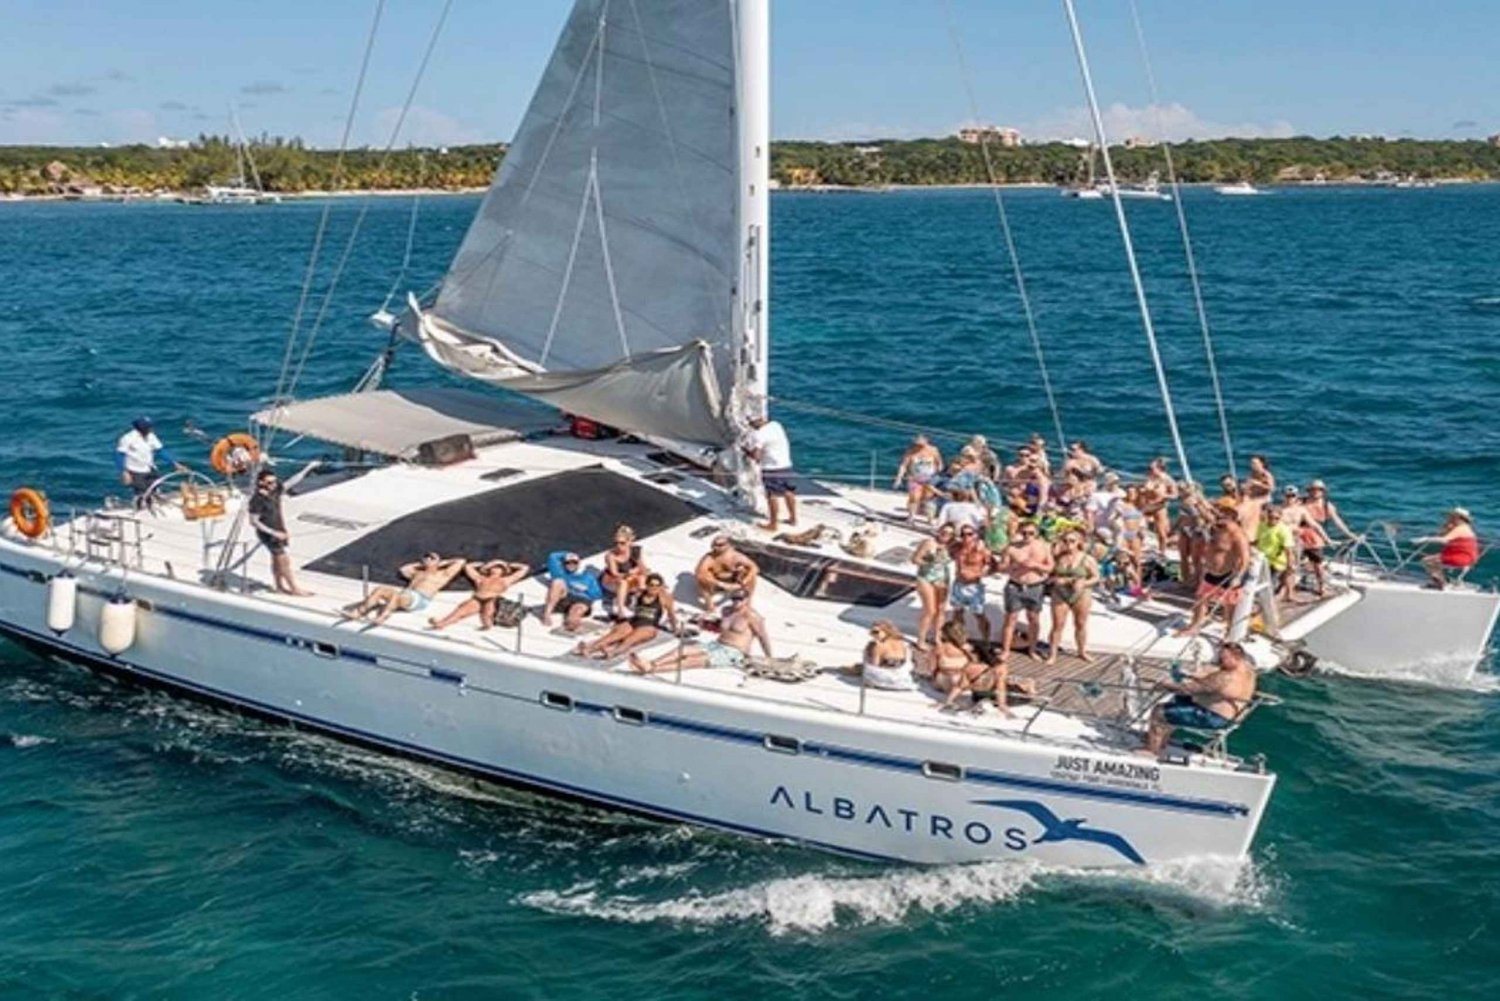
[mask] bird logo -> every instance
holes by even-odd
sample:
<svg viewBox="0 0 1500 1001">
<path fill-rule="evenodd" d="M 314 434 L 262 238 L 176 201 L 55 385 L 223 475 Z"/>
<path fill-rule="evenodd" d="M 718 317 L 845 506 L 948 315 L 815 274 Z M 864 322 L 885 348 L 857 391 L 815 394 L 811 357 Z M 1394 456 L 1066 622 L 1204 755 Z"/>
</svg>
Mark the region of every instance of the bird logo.
<svg viewBox="0 0 1500 1001">
<path fill-rule="evenodd" d="M 1037 844 L 1076 841 L 1092 842 L 1112 849 L 1133 863 L 1144 865 L 1146 861 L 1128 840 L 1117 833 L 1085 827 L 1087 818 L 1061 819 L 1046 806 L 1036 801 L 1014 800 L 982 800 L 975 804 L 1019 811 L 1029 815 L 1043 827 L 1043 833 L 1030 843 Z"/>
</svg>

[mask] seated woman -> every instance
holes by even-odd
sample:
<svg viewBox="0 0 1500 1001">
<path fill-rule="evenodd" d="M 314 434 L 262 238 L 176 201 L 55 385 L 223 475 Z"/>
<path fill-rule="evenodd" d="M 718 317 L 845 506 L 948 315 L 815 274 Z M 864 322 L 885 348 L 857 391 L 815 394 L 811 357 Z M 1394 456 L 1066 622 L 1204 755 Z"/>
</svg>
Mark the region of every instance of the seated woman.
<svg viewBox="0 0 1500 1001">
<path fill-rule="evenodd" d="M 513 564 L 503 560 L 494 560 L 482 564 L 471 562 L 464 564 L 463 571 L 473 585 L 473 595 L 441 619 L 435 616 L 429 618 L 429 627 L 434 630 L 440 630 L 478 613 L 480 617 L 480 630 L 488 630 L 494 626 L 499 600 L 509 588 L 527 577 L 531 571 L 528 565 L 519 563 Z"/>
<path fill-rule="evenodd" d="M 915 688 L 910 661 L 910 649 L 905 639 L 893 623 L 887 620 L 879 620 L 870 629 L 870 643 L 865 645 L 862 661 L 855 669 L 867 686 L 887 690 L 911 690 Z"/>
<path fill-rule="evenodd" d="M 1470 512 L 1464 508 L 1458 507 L 1451 510 L 1446 517 L 1439 535 L 1414 539 L 1415 544 L 1433 543 L 1442 545 L 1439 553 L 1423 558 L 1423 564 L 1429 575 L 1431 587 L 1441 590 L 1447 585 L 1446 573 L 1451 570 L 1465 571 L 1479 561 L 1480 548 Z"/>
<path fill-rule="evenodd" d="M 643 587 L 635 592 L 634 603 L 630 616 L 616 621 L 604 635 L 591 643 L 581 642 L 571 651 L 576 655 L 598 659 L 608 659 L 625 654 L 657 638 L 664 618 L 671 633 L 679 633 L 680 627 L 673 598 L 665 586 L 664 578 L 659 573 L 650 573 L 645 578 Z"/>
<path fill-rule="evenodd" d="M 612 548 L 604 555 L 605 566 L 600 578 L 600 583 L 607 597 L 612 598 L 614 616 L 618 619 L 625 619 L 631 592 L 643 586 L 648 572 L 642 554 L 641 546 L 636 543 L 636 533 L 631 526 L 622 524 L 616 529 Z"/>
<path fill-rule="evenodd" d="M 930 652 L 923 676 L 929 679 L 939 691 L 946 693 L 958 685 L 971 665 L 978 663 L 978 659 L 973 650 L 962 622 L 951 619 L 941 627 L 937 642 Z"/>
</svg>

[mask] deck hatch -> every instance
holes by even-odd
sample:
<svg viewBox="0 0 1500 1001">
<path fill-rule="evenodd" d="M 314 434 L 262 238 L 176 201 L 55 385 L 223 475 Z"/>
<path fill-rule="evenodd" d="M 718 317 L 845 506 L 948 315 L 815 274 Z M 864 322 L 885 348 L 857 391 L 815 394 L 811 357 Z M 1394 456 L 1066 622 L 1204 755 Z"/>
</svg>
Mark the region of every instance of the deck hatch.
<svg viewBox="0 0 1500 1001">
<path fill-rule="evenodd" d="M 796 597 L 872 607 L 884 607 L 908 597 L 915 586 L 913 578 L 896 572 L 808 550 L 741 540 L 735 546 L 756 563 L 763 578 Z"/>
</svg>

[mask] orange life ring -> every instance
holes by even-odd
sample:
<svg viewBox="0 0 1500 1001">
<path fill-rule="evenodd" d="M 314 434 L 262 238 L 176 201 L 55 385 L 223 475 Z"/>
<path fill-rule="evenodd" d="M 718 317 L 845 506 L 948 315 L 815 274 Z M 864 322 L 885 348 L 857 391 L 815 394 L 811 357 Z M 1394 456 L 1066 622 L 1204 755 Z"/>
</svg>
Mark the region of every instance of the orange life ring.
<svg viewBox="0 0 1500 1001">
<path fill-rule="evenodd" d="M 27 538 L 36 539 L 46 533 L 50 526 L 50 510 L 45 495 L 39 491 L 31 488 L 20 488 L 12 494 L 9 507 L 9 514 L 18 531 Z"/>
<path fill-rule="evenodd" d="M 210 462 L 213 468 L 221 474 L 226 476 L 242 474 L 248 471 L 260 458 L 260 451 L 257 440 L 252 435 L 241 433 L 233 433 L 218 440 L 211 449 Z"/>
</svg>

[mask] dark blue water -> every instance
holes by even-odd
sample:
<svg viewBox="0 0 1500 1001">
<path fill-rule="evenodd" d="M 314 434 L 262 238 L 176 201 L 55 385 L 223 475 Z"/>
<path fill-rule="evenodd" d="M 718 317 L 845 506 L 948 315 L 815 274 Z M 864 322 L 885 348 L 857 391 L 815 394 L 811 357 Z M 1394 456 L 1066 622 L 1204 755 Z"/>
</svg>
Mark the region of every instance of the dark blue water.
<svg viewBox="0 0 1500 1001">
<path fill-rule="evenodd" d="M 1006 865 L 927 870 L 874 867 L 473 788 L 461 780 L 137 691 L 0 645 L 0 998 L 642 997 L 1091 996 L 1126 990 L 1166 997 L 1491 996 L 1500 985 L 1500 701 L 1487 681 L 1461 689 L 1326 677 L 1271 683 L 1287 702 L 1237 735 L 1237 751 L 1266 754 L 1281 780 L 1249 869 L 1199 865 L 1135 876 L 1051 872 Z M 1322 476 L 1355 525 L 1380 517 L 1426 532 L 1446 505 L 1470 506 L 1484 531 L 1500 523 L 1500 341 L 1500 188 L 1420 191 L 1307 189 L 1254 200 L 1188 195 L 1237 449 L 1264 451 L 1291 482 Z M 322 204 L 302 203 L 248 210 L 156 205 L 0 205 L 1 412 L 0 493 L 22 483 L 43 486 L 57 503 L 86 503 L 111 487 L 111 444 L 131 415 L 147 411 L 169 432 L 190 418 L 215 434 L 234 429 L 271 392 Z M 1051 424 L 987 194 L 972 192 L 778 197 L 775 212 L 773 392 L 779 397 L 1012 440 Z M 1007 198 L 1066 430 L 1129 468 L 1170 445 L 1109 208 L 1032 191 Z M 1171 206 L 1144 204 L 1130 207 L 1194 472 L 1206 480 L 1226 465 Z M 410 203 L 375 200 L 326 314 L 298 395 L 346 390 L 384 342 L 362 319 L 384 298 L 400 266 Z M 839 475 L 889 474 L 905 436 L 786 410 L 801 466 Z M 426 200 L 407 286 L 422 290 L 440 275 L 477 201 Z M 402 357 L 391 380 L 401 385 L 441 379 L 418 356 Z M 362 203 L 333 206 L 329 247 L 339 252 Z M 201 445 L 167 434 L 187 459 L 202 462 Z"/>
</svg>

